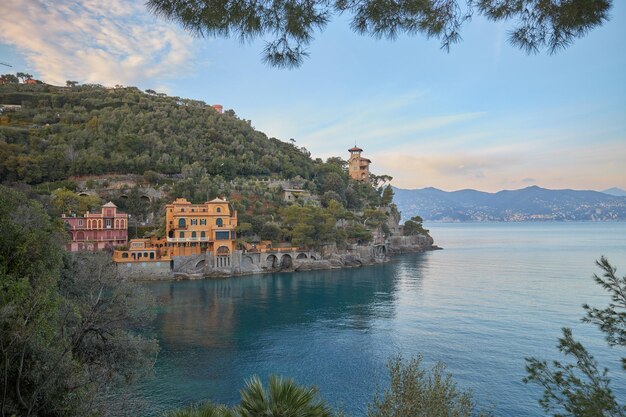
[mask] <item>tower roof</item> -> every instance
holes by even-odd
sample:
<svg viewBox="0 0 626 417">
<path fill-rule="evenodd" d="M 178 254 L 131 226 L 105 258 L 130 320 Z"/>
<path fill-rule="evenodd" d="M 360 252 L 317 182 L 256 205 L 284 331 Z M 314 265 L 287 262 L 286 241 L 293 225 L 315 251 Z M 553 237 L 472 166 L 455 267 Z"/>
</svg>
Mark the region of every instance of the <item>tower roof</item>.
<svg viewBox="0 0 626 417">
<path fill-rule="evenodd" d="M 113 208 L 117 208 L 117 207 L 113 202 L 109 201 L 109 202 L 103 205 L 102 207 Z"/>
<path fill-rule="evenodd" d="M 349 149 L 350 152 L 361 152 L 364 150 L 360 148 L 355 145 L 354 147 Z"/>
</svg>

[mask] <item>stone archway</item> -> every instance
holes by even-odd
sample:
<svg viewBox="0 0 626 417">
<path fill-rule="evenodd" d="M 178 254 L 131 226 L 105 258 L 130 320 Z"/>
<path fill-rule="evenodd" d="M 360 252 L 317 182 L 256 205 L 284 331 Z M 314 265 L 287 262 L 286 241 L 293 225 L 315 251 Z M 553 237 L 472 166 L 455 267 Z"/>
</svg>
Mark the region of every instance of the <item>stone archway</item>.
<svg viewBox="0 0 626 417">
<path fill-rule="evenodd" d="M 298 260 L 304 260 L 308 258 L 306 254 L 304 253 L 299 253 L 296 258 Z"/>
<path fill-rule="evenodd" d="M 244 256 L 242 261 L 244 268 L 251 268 L 254 264 L 254 260 L 249 256 Z"/>
<path fill-rule="evenodd" d="M 278 266 L 278 259 L 275 255 L 271 254 L 272 255 L 267 256 L 266 261 L 266 267 L 269 269 L 276 269 Z"/>
<path fill-rule="evenodd" d="M 280 266 L 281 270 L 287 269 L 291 269 L 293 265 L 293 260 L 292 256 L 288 254 L 285 254 L 281 257 L 280 262 Z"/>
</svg>

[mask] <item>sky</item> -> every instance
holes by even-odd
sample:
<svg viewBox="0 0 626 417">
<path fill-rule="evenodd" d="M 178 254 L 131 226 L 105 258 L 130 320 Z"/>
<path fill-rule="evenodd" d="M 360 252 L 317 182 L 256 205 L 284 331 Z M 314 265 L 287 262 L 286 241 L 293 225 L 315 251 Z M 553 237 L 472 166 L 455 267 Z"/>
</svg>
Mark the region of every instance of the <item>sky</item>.
<svg viewBox="0 0 626 417">
<path fill-rule="evenodd" d="M 288 70 L 268 67 L 261 61 L 262 40 L 245 44 L 234 39 L 194 37 L 173 23 L 151 15 L 141 0 L 3 0 L 3 15 L 0 19 L 0 62 L 11 64 L 13 68 L 0 66 L 2 72 L 28 72 L 45 82 L 64 85 L 67 79 L 110 86 L 120 84 L 223 105 L 267 135 L 308 148 L 313 157 L 348 156 L 347 149 L 357 144 L 372 161 L 372 173 L 393 175 L 393 185 L 403 188 L 435 187 L 447 190 L 471 188 L 486 191 L 523 188 L 535 184 L 546 188 L 603 189 L 614 187 L 626 188 L 626 30 L 626 2 L 615 0 L 610 21 L 555 55 L 529 55 L 508 43 L 510 24 L 489 22 L 477 16 L 461 30 L 463 40 L 445 53 L 437 40 L 418 35 L 394 40 L 378 40 L 353 33 L 344 18 L 336 19 L 317 35 L 309 49 L 310 56 L 300 68 Z"/>
</svg>

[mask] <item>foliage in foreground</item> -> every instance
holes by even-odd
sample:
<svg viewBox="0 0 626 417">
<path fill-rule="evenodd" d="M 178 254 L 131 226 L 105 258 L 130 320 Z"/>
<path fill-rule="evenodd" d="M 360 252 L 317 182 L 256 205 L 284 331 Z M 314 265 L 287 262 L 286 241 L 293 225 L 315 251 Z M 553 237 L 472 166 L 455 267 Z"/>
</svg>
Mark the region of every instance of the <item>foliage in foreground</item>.
<svg viewBox="0 0 626 417">
<path fill-rule="evenodd" d="M 422 0 L 394 1 L 364 0 L 356 2 L 342 0 L 336 1 L 313 0 L 305 2 L 287 1 L 258 2 L 249 0 L 225 0 L 220 2 L 177 0 L 148 0 L 148 6 L 153 12 L 180 23 L 190 31 L 204 35 L 230 37 L 246 40 L 269 37 L 263 52 L 263 60 L 272 66 L 283 67 L 298 67 L 308 55 L 307 48 L 317 31 L 322 31 L 333 18 L 347 15 L 351 29 L 360 34 L 381 38 L 394 39 L 403 34 L 412 35 L 421 34 L 429 38 L 434 37 L 440 39 L 442 48 L 448 50 L 452 44 L 461 41 L 461 29 L 476 13 L 492 21 L 512 21 L 516 24 L 510 34 L 510 40 L 513 45 L 529 52 L 536 52 L 544 48 L 552 53 L 568 46 L 576 39 L 608 20 L 612 0 L 570 0 L 566 1 L 508 0 L 481 0 L 473 1 L 451 0 Z"/>
<path fill-rule="evenodd" d="M 406 362 L 398 355 L 389 361 L 388 366 L 391 382 L 389 388 L 376 396 L 368 407 L 367 417 L 408 417 L 427 416 L 450 417 L 490 416 L 492 414 L 478 411 L 469 391 L 462 391 L 458 389 L 451 375 L 445 372 L 444 364 L 439 363 L 430 370 L 426 370 L 421 367 L 421 356 L 415 357 Z M 205 403 L 170 412 L 166 417 L 329 417 L 333 415 L 344 416 L 343 412 L 334 413 L 313 387 L 298 386 L 293 380 L 270 375 L 268 389 L 264 388 L 260 380 L 255 376 L 248 380 L 245 387 L 241 391 L 241 402 L 232 408 L 211 403 Z"/>
<path fill-rule="evenodd" d="M 156 341 L 137 335 L 131 328 L 145 327 L 151 320 L 153 298 L 137 286 L 120 279 L 106 253 L 85 257 L 63 253 L 64 232 L 60 222 L 51 222 L 41 205 L 15 190 L 0 185 L 0 416 L 79 416 L 98 415 L 102 410 L 102 395 L 111 387 L 132 381 L 151 369 L 157 350 Z M 109 402 L 105 408 L 113 408 Z"/>
<path fill-rule="evenodd" d="M 445 371 L 445 365 L 441 363 L 436 364 L 430 371 L 423 369 L 421 365 L 422 356 L 413 357 L 406 364 L 399 355 L 389 361 L 388 366 L 390 377 L 390 386 L 382 395 L 378 394 L 368 408 L 367 417 L 400 417 L 433 416 L 465 417 L 474 416 L 490 416 L 490 413 L 477 410 L 471 392 L 459 390 L 451 375 Z"/>
<path fill-rule="evenodd" d="M 567 357 L 575 361 L 568 363 L 557 361 L 549 362 L 533 358 L 527 358 L 527 376 L 524 381 L 539 384 L 544 388 L 543 397 L 538 401 L 546 413 L 551 413 L 555 416 L 592 417 L 626 416 L 626 406 L 619 404 L 610 387 L 610 381 L 607 368 L 601 369 L 594 358 L 581 343 L 575 340 L 571 329 L 563 327 L 563 337 L 559 338 L 558 350 Z M 596 324 L 605 335 L 609 346 L 626 347 L 626 276 L 619 278 L 616 274 L 616 269 L 603 257 L 596 263 L 604 273 L 600 276 L 594 274 L 594 280 L 610 294 L 611 301 L 608 307 L 600 309 L 584 305 L 587 315 L 583 318 L 584 322 Z M 626 370 L 626 358 L 622 358 L 622 367 Z"/>
<path fill-rule="evenodd" d="M 218 405 L 211 403 L 205 403 L 170 412 L 166 417 L 297 417 L 332 417 L 332 412 L 328 406 L 319 396 L 317 389 L 313 387 L 307 387 L 296 384 L 294 380 L 272 375 L 269 378 L 268 388 L 265 388 L 259 378 L 255 376 L 246 381 L 245 387 L 240 391 L 241 397 L 241 403 L 231 408 L 223 405 Z"/>
</svg>

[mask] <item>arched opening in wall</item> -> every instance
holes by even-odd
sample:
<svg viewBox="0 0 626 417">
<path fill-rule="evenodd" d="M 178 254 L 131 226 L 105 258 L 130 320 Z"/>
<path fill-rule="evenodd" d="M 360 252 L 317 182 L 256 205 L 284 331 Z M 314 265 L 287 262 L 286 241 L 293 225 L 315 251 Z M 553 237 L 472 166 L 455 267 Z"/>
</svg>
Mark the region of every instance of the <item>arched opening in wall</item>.
<svg viewBox="0 0 626 417">
<path fill-rule="evenodd" d="M 78 196 L 87 197 L 90 195 L 87 193 L 83 192 L 78 194 L 80 195 Z"/>
<path fill-rule="evenodd" d="M 124 260 L 125 259 L 129 257 L 127 252 L 123 252 L 121 256 Z"/>
<path fill-rule="evenodd" d="M 170 238 L 174 238 L 174 231 L 172 230 L 171 229 L 168 233 L 168 237 Z"/>
<path fill-rule="evenodd" d="M 85 239 L 84 233 L 82 232 L 77 232 L 76 236 L 76 240 L 79 241 L 84 241 Z"/>
<path fill-rule="evenodd" d="M 151 201 L 150 197 L 146 195 L 142 195 L 140 198 L 141 202 L 147 204 L 151 203 Z"/>
<path fill-rule="evenodd" d="M 217 218 L 216 221 L 216 226 L 218 227 L 222 227 L 223 225 L 223 219 L 221 218 Z"/>
<path fill-rule="evenodd" d="M 115 222 L 115 226 L 114 224 L 115 229 L 119 229 L 120 227 L 120 221 L 116 219 Z"/>
<path fill-rule="evenodd" d="M 316 257 L 313 255 L 312 254 L 310 258 L 313 260 L 316 260 Z"/>
<path fill-rule="evenodd" d="M 182 219 L 179 219 L 178 223 L 178 227 L 184 227 L 182 228 L 186 227 L 186 222 L 185 218 L 180 218 Z"/>
<path fill-rule="evenodd" d="M 226 268 L 230 267 L 230 251 L 228 247 L 224 246 L 219 246 L 216 252 L 216 267 L 219 268 Z"/>
<path fill-rule="evenodd" d="M 155 254 L 154 252 L 150 252 L 149 260 L 150 259 L 155 259 Z"/>
<path fill-rule="evenodd" d="M 253 259 L 249 256 L 244 256 L 243 259 L 243 266 L 246 267 L 250 267 L 254 265 L 254 263 Z"/>
<path fill-rule="evenodd" d="M 205 265 L 205 260 L 200 260 L 195 266 L 195 268 L 203 268 Z"/>
<path fill-rule="evenodd" d="M 293 263 L 291 255 L 285 254 L 281 257 L 280 264 L 280 268 L 283 269 L 289 269 L 292 267 Z"/>
<path fill-rule="evenodd" d="M 299 260 L 307 259 L 307 255 L 305 253 L 301 253 L 297 255 L 296 259 Z"/>
<path fill-rule="evenodd" d="M 278 267 L 278 260 L 276 256 L 274 255 L 269 255 L 266 259 L 266 267 L 269 269 L 274 269 Z"/>
</svg>

